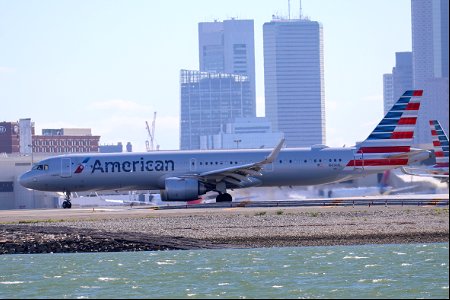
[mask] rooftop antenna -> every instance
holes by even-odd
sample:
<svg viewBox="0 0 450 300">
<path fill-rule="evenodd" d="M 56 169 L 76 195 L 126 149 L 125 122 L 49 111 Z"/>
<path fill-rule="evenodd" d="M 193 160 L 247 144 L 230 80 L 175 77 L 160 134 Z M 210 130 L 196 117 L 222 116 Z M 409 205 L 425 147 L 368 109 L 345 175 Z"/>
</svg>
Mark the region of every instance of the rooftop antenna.
<svg viewBox="0 0 450 300">
<path fill-rule="evenodd" d="M 151 130 L 147 121 L 146 122 L 146 127 L 148 134 L 150 138 L 150 143 L 147 139 L 146 144 L 146 148 L 147 152 L 154 151 L 155 132 L 155 126 L 156 112 L 154 112 L 154 116 L 153 118 Z M 157 150 L 159 150 L 159 145 L 157 145 Z"/>
<path fill-rule="evenodd" d="M 303 1 L 299 0 L 300 5 L 299 10 L 299 18 L 301 21 L 302 17 L 302 2 Z"/>
<path fill-rule="evenodd" d="M 290 0 L 288 0 L 288 18 L 290 21 Z"/>
</svg>

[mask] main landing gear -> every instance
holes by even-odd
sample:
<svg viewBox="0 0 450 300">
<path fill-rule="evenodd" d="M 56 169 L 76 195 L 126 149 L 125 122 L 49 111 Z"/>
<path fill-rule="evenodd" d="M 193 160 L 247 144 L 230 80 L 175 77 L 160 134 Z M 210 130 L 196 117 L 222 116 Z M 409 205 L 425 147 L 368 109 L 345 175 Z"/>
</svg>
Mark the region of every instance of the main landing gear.
<svg viewBox="0 0 450 300">
<path fill-rule="evenodd" d="M 65 209 L 69 209 L 73 206 L 72 205 L 70 201 L 70 199 L 71 193 L 67 191 L 65 193 L 65 199 L 63 203 L 62 202 L 62 207 Z"/>
<path fill-rule="evenodd" d="M 230 194 L 226 193 L 219 193 L 216 198 L 216 202 L 232 202 L 232 196 Z"/>
<path fill-rule="evenodd" d="M 215 191 L 219 193 L 216 198 L 216 202 L 232 202 L 232 196 L 226 192 L 226 185 L 224 182 L 220 182 L 216 184 L 216 188 Z"/>
</svg>

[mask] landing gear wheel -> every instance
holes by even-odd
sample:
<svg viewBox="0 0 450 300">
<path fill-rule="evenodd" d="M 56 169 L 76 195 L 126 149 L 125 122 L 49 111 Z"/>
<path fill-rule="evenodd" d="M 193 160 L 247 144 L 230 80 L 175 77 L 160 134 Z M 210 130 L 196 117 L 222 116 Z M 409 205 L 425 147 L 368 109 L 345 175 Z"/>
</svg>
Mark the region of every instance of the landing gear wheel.
<svg viewBox="0 0 450 300">
<path fill-rule="evenodd" d="M 63 203 L 62 202 L 62 207 L 65 209 L 70 209 L 72 206 L 70 201 L 70 197 L 71 193 L 69 192 L 65 192 L 65 199 Z"/>
<path fill-rule="evenodd" d="M 227 193 L 222 193 L 224 194 L 219 194 L 216 198 L 216 202 L 232 202 L 232 197 L 231 195 Z"/>
</svg>

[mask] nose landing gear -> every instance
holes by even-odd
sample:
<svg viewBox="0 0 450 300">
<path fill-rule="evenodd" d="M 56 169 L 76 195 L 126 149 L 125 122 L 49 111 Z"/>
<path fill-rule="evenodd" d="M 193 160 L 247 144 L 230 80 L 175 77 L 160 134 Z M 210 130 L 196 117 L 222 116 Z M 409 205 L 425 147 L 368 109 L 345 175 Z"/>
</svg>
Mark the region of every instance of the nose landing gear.
<svg viewBox="0 0 450 300">
<path fill-rule="evenodd" d="M 73 206 L 72 205 L 70 201 L 71 193 L 68 191 L 63 192 L 65 193 L 65 199 L 63 203 L 62 202 L 62 207 L 65 209 L 69 209 Z"/>
</svg>

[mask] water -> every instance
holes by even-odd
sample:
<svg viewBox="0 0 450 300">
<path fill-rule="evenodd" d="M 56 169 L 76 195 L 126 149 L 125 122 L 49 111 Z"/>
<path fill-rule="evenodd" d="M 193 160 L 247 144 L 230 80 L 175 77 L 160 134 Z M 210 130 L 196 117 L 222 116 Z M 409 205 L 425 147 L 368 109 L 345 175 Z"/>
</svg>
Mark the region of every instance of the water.
<svg viewBox="0 0 450 300">
<path fill-rule="evenodd" d="M 52 254 L 0 255 L 0 298 L 442 298 L 449 299 L 449 243 L 414 244 L 277 248 L 144 252 Z"/>
</svg>

